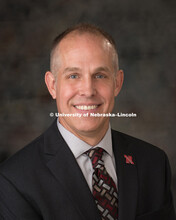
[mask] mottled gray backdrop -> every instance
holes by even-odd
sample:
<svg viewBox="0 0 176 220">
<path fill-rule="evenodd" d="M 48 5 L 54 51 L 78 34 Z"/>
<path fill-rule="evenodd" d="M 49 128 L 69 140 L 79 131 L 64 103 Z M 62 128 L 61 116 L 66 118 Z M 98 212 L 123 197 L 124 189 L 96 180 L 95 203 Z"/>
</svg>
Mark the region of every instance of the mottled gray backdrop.
<svg viewBox="0 0 176 220">
<path fill-rule="evenodd" d="M 146 0 L 142 1 L 132 0 L 100 0 L 102 1 L 90 0 L 85 1 L 81 0 L 0 0 L 0 98 L 1 102 L 0 109 L 1 114 L 0 123 L 1 130 L 0 135 L 0 161 L 14 153 L 36 137 L 48 127 L 54 119 L 49 116 L 49 112 L 56 112 L 55 104 L 48 94 L 44 81 L 44 74 L 49 68 L 49 53 L 52 40 L 55 36 L 69 26 L 79 22 L 90 22 L 100 26 L 113 35 L 117 44 L 120 60 L 120 65 L 125 73 L 125 79 L 123 88 L 117 100 L 115 111 L 122 112 L 133 112 L 138 114 L 137 118 L 112 118 L 112 124 L 113 128 L 147 141 L 165 150 L 170 160 L 173 177 L 172 183 L 175 201 L 176 199 L 176 128 L 175 124 L 176 120 L 176 0 Z"/>
</svg>

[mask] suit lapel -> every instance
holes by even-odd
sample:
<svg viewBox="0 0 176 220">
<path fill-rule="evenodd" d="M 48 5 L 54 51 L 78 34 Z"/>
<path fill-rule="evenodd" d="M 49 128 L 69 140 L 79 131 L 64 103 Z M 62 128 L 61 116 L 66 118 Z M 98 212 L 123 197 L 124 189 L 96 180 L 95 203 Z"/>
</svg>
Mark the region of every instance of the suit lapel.
<svg viewBox="0 0 176 220">
<path fill-rule="evenodd" d="M 137 190 L 138 186 L 137 177 L 137 172 L 136 165 L 135 156 L 132 151 L 131 153 L 130 151 L 130 147 L 129 145 L 120 133 L 112 130 L 113 149 L 115 157 L 118 182 L 119 202 L 119 219 L 117 220 L 133 220 L 135 219 L 137 203 Z M 125 157 L 127 156 L 131 156 L 130 158 L 132 157 L 132 161 L 129 161 L 127 157 L 126 159 Z"/>
<path fill-rule="evenodd" d="M 47 161 L 47 165 L 50 170 L 57 180 L 62 188 L 65 192 L 66 196 L 70 199 L 73 205 L 82 216 L 82 219 L 92 220 L 96 220 L 100 219 L 100 217 L 94 200 L 91 192 L 86 181 L 78 164 L 72 153 L 60 134 L 57 127 L 56 121 L 51 127 L 45 134 L 45 156 Z"/>
</svg>

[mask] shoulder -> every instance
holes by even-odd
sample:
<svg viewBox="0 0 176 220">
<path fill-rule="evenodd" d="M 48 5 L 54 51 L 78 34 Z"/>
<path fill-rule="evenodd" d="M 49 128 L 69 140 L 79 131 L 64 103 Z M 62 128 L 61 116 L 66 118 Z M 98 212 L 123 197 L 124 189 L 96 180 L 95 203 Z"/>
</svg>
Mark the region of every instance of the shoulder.
<svg viewBox="0 0 176 220">
<path fill-rule="evenodd" d="M 52 143 L 51 142 L 48 137 L 50 137 L 50 139 L 53 139 L 53 129 L 55 129 L 55 133 L 57 132 L 56 128 L 56 123 L 54 122 L 45 132 L 28 144 L 20 150 L 10 157 L 0 165 L 0 174 L 3 175 L 11 175 L 15 176 L 17 173 L 18 177 L 19 175 L 24 173 L 25 175 L 29 172 L 27 171 L 35 171 L 37 166 L 38 167 L 43 163 L 45 159 L 44 155 L 46 142 L 50 142 L 46 144 L 52 145 L 49 143 Z"/>
<path fill-rule="evenodd" d="M 0 174 L 3 174 L 14 173 L 14 176 L 16 172 L 20 173 L 21 172 L 27 172 L 27 170 L 29 170 L 36 165 L 34 164 L 37 163 L 39 160 L 40 150 L 41 152 L 44 140 L 44 135 L 42 135 L 38 137 L 30 143 L 17 152 L 13 155 L 11 156 L 0 165 Z"/>
<path fill-rule="evenodd" d="M 116 149 L 117 155 L 119 155 L 120 156 L 115 158 L 119 159 L 124 162 L 123 163 L 124 165 L 125 158 L 123 157 L 127 156 L 131 156 L 134 163 L 134 167 L 136 167 L 139 180 L 139 184 L 141 189 L 145 186 L 143 184 L 145 181 L 145 185 L 148 186 L 148 185 L 153 186 L 154 192 L 158 187 L 158 182 L 161 182 L 160 186 L 161 188 L 167 186 L 168 189 L 170 187 L 171 175 L 171 171 L 169 161 L 167 156 L 165 152 L 161 149 L 151 144 L 144 141 L 128 135 L 117 131 L 112 131 L 113 144 L 115 143 L 114 149 L 115 147 Z M 130 165 L 127 162 L 126 166 Z"/>
<path fill-rule="evenodd" d="M 113 142 L 115 142 L 117 148 L 119 147 L 125 149 L 130 155 L 130 153 L 135 156 L 138 161 L 140 161 L 140 163 L 158 163 L 162 161 L 164 164 L 167 159 L 168 161 L 166 153 L 161 149 L 147 142 L 131 136 L 118 131 L 112 130 L 112 136 Z"/>
</svg>

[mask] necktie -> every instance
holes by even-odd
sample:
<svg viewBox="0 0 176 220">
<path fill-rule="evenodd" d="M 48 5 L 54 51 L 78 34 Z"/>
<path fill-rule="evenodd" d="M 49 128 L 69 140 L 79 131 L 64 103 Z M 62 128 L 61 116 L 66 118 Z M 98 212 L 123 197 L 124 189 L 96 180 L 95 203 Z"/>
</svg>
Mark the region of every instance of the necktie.
<svg viewBox="0 0 176 220">
<path fill-rule="evenodd" d="M 118 215 L 118 211 L 117 202 L 118 202 L 117 195 L 117 189 L 115 184 L 113 180 L 107 172 L 103 162 L 102 158 L 104 151 L 102 148 L 95 148 L 88 151 L 87 150 L 87 154 L 91 160 L 93 168 L 94 169 L 92 182 L 93 192 L 93 196 L 94 196 L 97 207 L 101 214 L 102 218 L 102 220 L 117 220 Z"/>
</svg>

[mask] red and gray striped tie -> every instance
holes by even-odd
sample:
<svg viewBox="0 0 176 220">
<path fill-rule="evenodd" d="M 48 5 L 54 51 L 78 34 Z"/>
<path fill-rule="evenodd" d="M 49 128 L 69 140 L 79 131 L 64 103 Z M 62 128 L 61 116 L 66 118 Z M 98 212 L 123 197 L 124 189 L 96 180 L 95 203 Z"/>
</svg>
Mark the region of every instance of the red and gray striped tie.
<svg viewBox="0 0 176 220">
<path fill-rule="evenodd" d="M 93 176 L 92 184 L 93 190 L 93 195 L 98 208 L 101 214 L 102 220 L 117 220 L 118 218 L 118 208 L 117 206 L 118 202 L 117 193 L 117 189 L 115 183 L 106 170 L 102 158 L 104 151 L 102 148 L 98 148 L 91 149 L 87 151 L 87 155 L 88 155 L 92 162 L 93 168 L 94 169 Z"/>
</svg>

